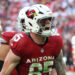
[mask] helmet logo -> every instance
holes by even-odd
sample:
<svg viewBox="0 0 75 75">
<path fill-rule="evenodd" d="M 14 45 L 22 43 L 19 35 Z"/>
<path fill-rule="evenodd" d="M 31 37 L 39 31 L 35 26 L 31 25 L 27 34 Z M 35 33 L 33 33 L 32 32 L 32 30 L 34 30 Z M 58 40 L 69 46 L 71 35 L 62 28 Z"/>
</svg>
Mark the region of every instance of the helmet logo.
<svg viewBox="0 0 75 75">
<path fill-rule="evenodd" d="M 28 10 L 26 13 L 27 17 L 32 19 L 36 16 L 38 15 L 36 14 L 35 10 Z"/>
</svg>

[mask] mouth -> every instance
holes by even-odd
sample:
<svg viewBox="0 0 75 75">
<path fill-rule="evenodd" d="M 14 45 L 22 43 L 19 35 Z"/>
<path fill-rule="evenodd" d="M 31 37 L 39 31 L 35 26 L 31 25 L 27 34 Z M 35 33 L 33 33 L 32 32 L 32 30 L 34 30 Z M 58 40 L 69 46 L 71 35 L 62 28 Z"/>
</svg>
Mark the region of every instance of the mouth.
<svg viewBox="0 0 75 75">
<path fill-rule="evenodd" d="M 44 26 L 46 27 L 42 27 L 42 30 L 50 30 L 50 26 Z"/>
<path fill-rule="evenodd" d="M 45 30 L 49 30 L 50 28 L 49 27 L 45 27 Z"/>
</svg>

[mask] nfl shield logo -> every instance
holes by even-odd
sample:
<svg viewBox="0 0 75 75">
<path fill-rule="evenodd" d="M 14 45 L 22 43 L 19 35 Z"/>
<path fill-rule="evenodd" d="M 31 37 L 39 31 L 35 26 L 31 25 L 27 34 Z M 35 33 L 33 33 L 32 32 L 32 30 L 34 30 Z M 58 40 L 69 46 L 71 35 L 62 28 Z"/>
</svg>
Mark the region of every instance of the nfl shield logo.
<svg viewBox="0 0 75 75">
<path fill-rule="evenodd" d="M 42 47 L 41 52 L 42 53 L 44 53 L 44 49 Z"/>
</svg>

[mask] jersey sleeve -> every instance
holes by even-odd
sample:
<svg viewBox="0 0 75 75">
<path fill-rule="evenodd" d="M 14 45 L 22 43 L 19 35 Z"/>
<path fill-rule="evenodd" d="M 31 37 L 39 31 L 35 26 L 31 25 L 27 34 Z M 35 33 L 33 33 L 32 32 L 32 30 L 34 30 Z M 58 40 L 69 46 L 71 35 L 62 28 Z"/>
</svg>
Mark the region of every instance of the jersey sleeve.
<svg viewBox="0 0 75 75">
<path fill-rule="evenodd" d="M 20 57 L 24 56 L 23 55 L 23 48 L 25 45 L 25 40 L 23 35 L 19 33 L 17 34 L 11 39 L 10 44 L 11 49 L 14 54 Z"/>
<path fill-rule="evenodd" d="M 57 42 L 56 46 L 55 53 L 54 51 L 56 58 L 60 53 L 64 44 L 63 40 L 61 36 L 58 36 L 56 39 L 56 44 Z"/>
<path fill-rule="evenodd" d="M 10 39 L 16 34 L 18 33 L 16 32 L 3 32 L 1 38 L 0 37 L 1 43 L 8 44 L 9 44 Z"/>
</svg>

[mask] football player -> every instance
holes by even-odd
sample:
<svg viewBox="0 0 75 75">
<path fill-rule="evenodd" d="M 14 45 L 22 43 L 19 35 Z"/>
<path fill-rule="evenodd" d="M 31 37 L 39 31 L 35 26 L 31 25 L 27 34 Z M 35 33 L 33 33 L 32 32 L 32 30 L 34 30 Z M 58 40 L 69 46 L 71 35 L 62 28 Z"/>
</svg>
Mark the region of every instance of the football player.
<svg viewBox="0 0 75 75">
<path fill-rule="evenodd" d="M 65 66 L 62 60 L 62 52 L 61 50 L 63 46 L 63 41 L 60 35 L 54 35 L 56 34 L 52 31 L 53 25 L 53 17 L 54 19 L 52 11 L 46 6 L 41 4 L 37 4 L 35 5 L 34 5 L 30 7 L 29 7 L 27 11 L 24 11 L 20 14 L 24 17 L 22 17 L 22 21 L 25 22 L 25 27 L 22 28 L 26 29 L 25 28 L 29 30 L 29 33 L 26 34 L 25 32 L 21 32 L 17 34 L 11 39 L 10 44 L 11 49 L 6 57 L 3 67 L 2 72 L 1 70 L 1 75 L 10 75 L 14 68 L 16 67 L 18 74 L 19 75 L 51 75 L 51 71 L 52 71 L 54 64 L 57 72 L 57 75 L 66 75 L 65 70 Z"/>
<path fill-rule="evenodd" d="M 4 32 L 2 33 L 2 29 L 1 24 L 0 22 L 0 34 L 1 38 L 0 36 L 0 73 L 2 69 L 2 67 L 4 63 L 5 58 L 10 49 L 9 44 L 9 42 L 14 35 L 18 33 L 18 32 L 12 32 L 14 31 L 10 32 Z M 21 27 L 23 26 L 24 28 L 23 24 L 23 20 L 20 21 L 20 24 L 18 23 L 19 21 L 18 19 L 17 25 L 15 26 L 17 26 L 17 30 L 20 32 L 21 31 L 23 31 L 23 29 Z M 15 69 L 12 73 L 12 75 L 17 75 L 16 71 Z M 26 7 L 21 10 L 19 11 L 22 11 L 22 10 L 26 11 L 28 7 Z M 19 13 L 18 18 L 21 18 L 22 16 L 21 17 Z M 26 33 L 27 31 L 28 30 L 24 30 Z M 3 34 L 1 36 L 1 33 Z M 20 13 L 21 13 L 22 12 L 20 12 Z"/>
<path fill-rule="evenodd" d="M 6 56 L 10 49 L 9 44 L 10 41 L 13 36 L 19 32 L 14 32 L 16 31 L 12 32 L 13 31 L 8 32 L 4 32 L 2 33 L 2 29 L 1 24 L 0 25 L 0 35 L 1 37 L 0 38 L 0 44 L 1 42 L 0 46 L 1 44 L 0 49 L 0 72 L 2 69 L 2 67 Z M 27 32 L 30 31 L 25 29 L 25 25 L 23 25 L 24 22 L 22 18 L 23 16 L 19 14 L 18 17 L 19 18 L 17 23 L 18 25 L 17 24 L 18 28 L 18 31 L 22 31 L 23 33 L 23 31 Z M 28 8 L 29 7 L 24 7 L 21 11 L 20 9 L 20 14 L 22 11 L 26 11 Z M 55 75 L 56 71 L 54 68 L 52 71 L 52 75 Z M 15 69 L 12 73 L 12 75 L 17 75 L 16 71 Z M 21 28 L 24 27 L 24 29 Z M 1 34 L 1 33 L 3 34 L 1 35 Z M 20 19 L 21 19 L 21 20 L 20 21 Z"/>
<path fill-rule="evenodd" d="M 9 44 L 10 39 L 18 32 L 5 32 L 3 33 L 2 34 L 2 35 L 0 39 L 1 46 L 0 47 L 0 72 L 2 69 L 2 67 L 6 56 L 10 49 Z M 16 75 L 17 74 L 15 69 L 12 73 L 12 75 Z"/>
<path fill-rule="evenodd" d="M 5 58 L 7 54 L 10 49 L 9 44 L 10 39 L 18 32 L 7 32 L 2 33 L 2 27 L 1 28 L 1 23 L 0 25 L 0 34 L 1 38 L 0 36 L 0 72 L 1 72 L 4 61 Z M 16 70 L 14 70 L 11 75 L 17 75 L 17 74 Z M 1 35 L 1 33 L 3 34 Z"/>
<path fill-rule="evenodd" d="M 9 44 L 9 42 L 14 35 L 18 33 L 19 32 L 4 32 L 2 33 L 2 32 L 1 22 L 0 24 L 0 34 L 1 38 L 0 36 L 0 71 L 1 71 L 4 61 L 5 58 L 10 49 Z M 20 33 L 20 31 L 24 31 L 26 32 L 28 31 L 21 28 L 23 26 L 24 28 L 23 24 L 23 20 L 21 20 L 19 19 L 23 17 L 19 14 L 18 17 L 19 18 L 16 26 L 17 26 L 17 29 Z M 22 13 L 22 10 L 25 11 L 26 11 L 28 7 L 25 7 L 19 11 L 21 12 L 19 13 Z M 3 34 L 1 36 L 1 34 L 1 33 Z"/>
</svg>

